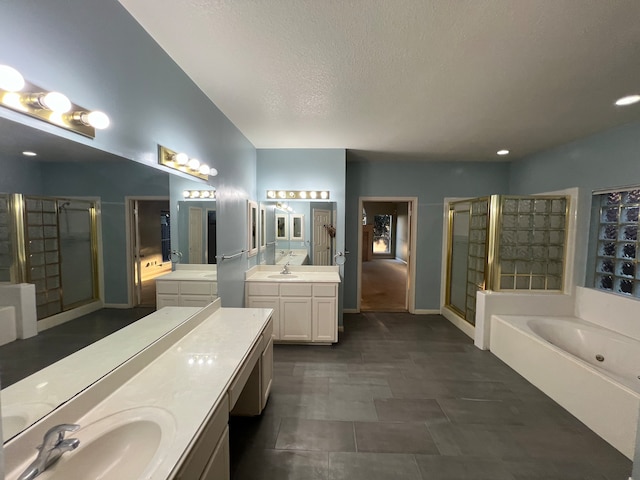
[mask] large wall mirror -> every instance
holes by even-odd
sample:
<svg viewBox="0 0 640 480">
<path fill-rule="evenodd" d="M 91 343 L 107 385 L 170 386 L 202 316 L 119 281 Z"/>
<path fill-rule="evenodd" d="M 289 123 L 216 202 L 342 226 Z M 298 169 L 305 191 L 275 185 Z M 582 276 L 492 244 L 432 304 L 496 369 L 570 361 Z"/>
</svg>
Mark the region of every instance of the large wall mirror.
<svg viewBox="0 0 640 480">
<path fill-rule="evenodd" d="M 104 292 L 104 303 L 126 305 L 132 294 L 127 287 L 129 263 L 135 261 L 125 256 L 129 204 L 134 205 L 131 198 L 165 197 L 167 210 L 173 203 L 178 209 L 177 218 L 170 218 L 163 207 L 151 214 L 156 225 L 151 230 L 156 233 L 158 255 L 147 249 L 141 249 L 141 267 L 153 268 L 166 261 L 172 247 L 166 243 L 167 227 L 177 231 L 181 243 L 190 247 L 183 256 L 184 262 L 209 263 L 215 260 L 216 226 L 216 201 L 198 201 L 170 198 L 170 174 L 148 166 L 122 158 L 38 129 L 5 119 L 0 118 L 0 159 L 3 165 L 3 175 L 0 181 L 0 193 L 49 196 L 70 198 L 91 197 L 98 200 L 100 212 L 101 268 L 99 286 Z M 3 421 L 3 440 L 7 441 L 51 411 L 155 341 L 176 325 L 164 325 L 150 332 L 148 336 L 102 360 L 99 365 L 77 365 L 73 382 L 47 377 L 46 387 L 33 385 L 29 378 L 8 380 L 7 375 L 0 369 L 0 384 L 2 388 L 0 405 Z M 46 365 L 37 365 L 33 360 L 34 369 L 30 373 L 47 372 Z M 32 150 L 39 155 L 29 159 L 20 153 L 25 150 Z M 72 205 L 63 203 L 58 206 L 61 214 Z M 66 222 L 65 217 L 61 217 L 61 228 L 70 229 Z M 51 394 L 44 398 L 42 392 L 51 388 Z M 140 234 L 144 236 L 147 229 L 143 224 Z M 11 347 L 10 343 L 0 347 L 4 349 Z M 20 403 L 15 398 L 24 398 Z"/>
<path fill-rule="evenodd" d="M 287 203 L 267 201 L 261 203 L 260 207 L 265 213 L 265 246 L 261 249 L 260 264 L 321 265 L 332 265 L 335 251 L 335 226 L 336 206 L 335 202 L 309 201 L 292 201 Z"/>
</svg>

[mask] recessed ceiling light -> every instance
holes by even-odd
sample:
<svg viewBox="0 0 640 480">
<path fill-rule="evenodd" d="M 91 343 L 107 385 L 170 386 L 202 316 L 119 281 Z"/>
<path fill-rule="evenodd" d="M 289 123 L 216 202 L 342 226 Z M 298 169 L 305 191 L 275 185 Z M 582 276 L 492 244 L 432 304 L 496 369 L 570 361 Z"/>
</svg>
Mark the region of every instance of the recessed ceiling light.
<svg viewBox="0 0 640 480">
<path fill-rule="evenodd" d="M 630 105 L 636 103 L 640 101 L 640 95 L 636 94 L 635 95 L 631 95 L 620 98 L 616 100 L 615 105 L 620 106 L 625 106 Z"/>
<path fill-rule="evenodd" d="M 36 156 L 37 154 L 35 152 L 29 151 L 24 151 L 21 153 L 25 156 Z"/>
<path fill-rule="evenodd" d="M 508 155 L 510 153 L 509 150 L 503 149 L 496 152 L 498 153 L 496 154 L 501 155 Z"/>
</svg>

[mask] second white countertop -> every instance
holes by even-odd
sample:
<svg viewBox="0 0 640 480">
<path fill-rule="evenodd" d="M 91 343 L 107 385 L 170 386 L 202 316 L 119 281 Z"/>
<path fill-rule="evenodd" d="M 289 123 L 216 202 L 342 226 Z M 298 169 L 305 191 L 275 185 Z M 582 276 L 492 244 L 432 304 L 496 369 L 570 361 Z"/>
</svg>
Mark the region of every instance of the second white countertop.
<svg viewBox="0 0 640 480">
<path fill-rule="evenodd" d="M 299 266 L 293 265 L 289 268 L 291 274 L 281 274 L 283 267 L 279 265 L 262 265 L 253 267 L 245 272 L 245 281 L 254 282 L 276 282 L 299 283 L 340 283 L 339 266 L 321 266 L 303 265 Z"/>
</svg>

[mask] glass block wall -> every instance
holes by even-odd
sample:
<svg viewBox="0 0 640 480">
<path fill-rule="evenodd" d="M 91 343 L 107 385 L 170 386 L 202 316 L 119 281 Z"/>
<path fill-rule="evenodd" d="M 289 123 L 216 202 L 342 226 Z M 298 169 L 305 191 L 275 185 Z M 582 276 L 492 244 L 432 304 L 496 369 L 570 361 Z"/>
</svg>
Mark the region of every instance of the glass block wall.
<svg viewBox="0 0 640 480">
<path fill-rule="evenodd" d="M 35 284 L 37 316 L 40 319 L 62 312 L 61 280 L 60 275 L 60 258 L 58 236 L 58 226 L 57 203 L 54 199 L 47 199 L 35 197 L 25 197 L 25 249 L 27 264 L 27 282 Z"/>
<path fill-rule="evenodd" d="M 567 212 L 568 202 L 565 197 L 543 197 L 533 196 L 523 197 L 501 196 L 500 201 L 501 214 L 498 238 L 499 246 L 496 262 L 498 279 L 494 288 L 498 290 L 562 290 L 563 284 Z"/>
<path fill-rule="evenodd" d="M 485 268 L 487 260 L 487 245 L 489 218 L 489 198 L 479 198 L 471 201 L 469 233 L 468 259 L 467 268 L 467 282 L 465 319 L 474 326 L 475 324 L 476 302 L 476 294 L 478 290 L 484 290 L 485 286 Z"/>
<path fill-rule="evenodd" d="M 594 199 L 599 207 L 599 219 L 597 233 L 597 240 L 596 261 L 594 281 L 595 288 L 638 298 L 640 297 L 640 273 L 637 260 L 640 201 L 640 189 L 627 190 L 596 195 Z"/>
<path fill-rule="evenodd" d="M 5 194 L 0 194 L 0 282 L 7 282 L 11 281 L 11 269 L 13 261 L 13 244 L 11 222 L 11 217 L 9 207 L 9 196 Z"/>
</svg>

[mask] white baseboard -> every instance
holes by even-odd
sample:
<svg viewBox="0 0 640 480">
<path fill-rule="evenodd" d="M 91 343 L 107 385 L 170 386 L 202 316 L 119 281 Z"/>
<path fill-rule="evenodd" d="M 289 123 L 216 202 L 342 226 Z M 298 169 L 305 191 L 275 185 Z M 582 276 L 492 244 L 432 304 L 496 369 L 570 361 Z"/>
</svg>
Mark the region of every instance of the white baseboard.
<svg viewBox="0 0 640 480">
<path fill-rule="evenodd" d="M 65 312 L 48 317 L 37 322 L 37 326 L 38 332 L 40 332 L 75 319 L 103 308 L 103 304 L 100 300 L 92 303 L 81 306 Z"/>
<path fill-rule="evenodd" d="M 357 309 L 343 309 L 343 313 L 359 313 L 361 312 Z"/>
<path fill-rule="evenodd" d="M 416 309 L 414 312 L 414 314 L 439 314 L 441 313 L 440 310 L 436 309 Z"/>
</svg>

